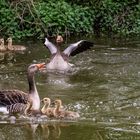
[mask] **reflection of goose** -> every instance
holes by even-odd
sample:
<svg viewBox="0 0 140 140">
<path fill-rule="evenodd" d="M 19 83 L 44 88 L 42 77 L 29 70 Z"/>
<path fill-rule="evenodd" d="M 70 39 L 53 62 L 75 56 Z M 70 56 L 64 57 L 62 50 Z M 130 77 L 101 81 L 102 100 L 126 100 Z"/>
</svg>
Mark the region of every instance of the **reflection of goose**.
<svg viewBox="0 0 140 140">
<path fill-rule="evenodd" d="M 49 124 L 41 124 L 42 134 L 42 139 L 44 139 L 44 140 L 49 138 L 50 132 L 48 125 Z"/>
<path fill-rule="evenodd" d="M 5 54 L 1 52 L 0 53 L 0 61 L 3 61 L 5 56 Z"/>
<path fill-rule="evenodd" d="M 53 112 L 54 108 L 50 108 L 51 101 L 50 98 L 43 98 L 42 103 L 43 101 L 44 105 L 41 110 L 42 114 L 43 114 L 50 118 L 50 117 L 54 117 Z"/>
<path fill-rule="evenodd" d="M 62 118 L 67 119 L 75 119 L 80 117 L 80 115 L 76 112 L 61 110 L 60 109 L 61 105 L 62 107 L 62 101 L 60 100 L 55 100 L 54 103 L 55 103 L 54 116 L 54 117 L 62 119 Z"/>
<path fill-rule="evenodd" d="M 44 67 L 45 63 L 40 63 L 42 64 L 33 64 L 28 67 L 27 78 L 28 76 L 29 90 L 29 94 L 26 93 L 20 90 L 0 90 L 0 105 L 4 107 L 6 107 L 8 105 L 17 104 L 15 103 L 20 103 L 27 104 L 27 101 L 31 100 L 32 102 L 32 109 L 35 110 L 39 110 L 40 106 L 40 100 L 37 89 L 35 83 L 34 76 L 35 72 L 37 72 L 40 68 Z M 3 112 L 7 110 L 3 110 L 3 108 L 0 108 L 1 112 Z"/>
<path fill-rule="evenodd" d="M 26 47 L 21 45 L 13 45 L 12 42 L 12 38 L 10 37 L 7 39 L 8 43 L 8 47 L 7 45 L 8 50 L 15 51 L 25 51 L 26 49 Z"/>
<path fill-rule="evenodd" d="M 52 134 L 53 138 L 56 139 L 60 138 L 61 133 L 60 124 L 53 124 L 52 127 L 53 125 Z"/>
<path fill-rule="evenodd" d="M 56 70 L 54 71 L 58 71 L 62 72 L 60 71 L 66 72 L 70 70 L 71 70 L 72 64 L 71 65 L 68 61 L 70 55 L 73 56 L 88 49 L 90 49 L 91 46 L 93 46 L 93 43 L 85 40 L 81 40 L 75 43 L 70 45 L 62 52 L 61 53 L 59 47 L 61 42 L 63 42 L 63 40 L 62 36 L 58 36 L 56 40 L 57 44 L 57 47 L 53 44 L 46 38 L 45 39 L 45 43 L 44 43 L 45 45 L 50 51 L 52 55 L 52 57 L 50 61 L 46 66 L 46 69 L 49 71 Z"/>
<path fill-rule="evenodd" d="M 0 52 L 8 51 L 7 50 L 7 49 L 5 45 L 4 44 L 4 39 L 2 37 L 0 40 Z"/>
</svg>

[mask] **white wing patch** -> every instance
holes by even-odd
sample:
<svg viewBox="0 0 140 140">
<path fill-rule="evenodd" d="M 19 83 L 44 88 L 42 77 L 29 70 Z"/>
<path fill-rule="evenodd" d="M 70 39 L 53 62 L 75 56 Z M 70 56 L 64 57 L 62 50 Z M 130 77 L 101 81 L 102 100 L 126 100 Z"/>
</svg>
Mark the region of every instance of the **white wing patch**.
<svg viewBox="0 0 140 140">
<path fill-rule="evenodd" d="M 45 43 L 44 43 L 46 47 L 50 50 L 51 54 L 53 54 L 57 52 L 57 50 L 56 46 L 52 43 L 46 38 L 45 39 Z"/>
</svg>

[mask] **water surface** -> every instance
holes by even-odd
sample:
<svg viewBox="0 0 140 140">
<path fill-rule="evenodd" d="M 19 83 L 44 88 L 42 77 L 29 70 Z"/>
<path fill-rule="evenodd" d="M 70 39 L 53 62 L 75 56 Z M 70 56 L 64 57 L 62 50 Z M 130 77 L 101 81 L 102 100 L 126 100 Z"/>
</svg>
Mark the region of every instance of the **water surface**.
<svg viewBox="0 0 140 140">
<path fill-rule="evenodd" d="M 62 99 L 64 105 L 67 109 L 79 112 L 81 116 L 79 120 L 73 121 L 64 121 L 54 120 L 44 121 L 40 119 L 36 121 L 20 121 L 12 122 L 8 120 L 4 120 L 2 116 L 1 117 L 0 131 L 1 139 L 19 140 L 30 139 L 54 139 L 69 140 L 73 139 L 78 140 L 88 140 L 93 139 L 97 140 L 112 139 L 128 140 L 135 139 L 140 139 L 140 85 L 140 40 L 113 40 L 105 38 L 99 38 L 97 39 L 91 36 L 78 36 L 73 38 L 68 38 L 63 47 L 65 47 L 70 43 L 72 43 L 81 39 L 87 39 L 95 42 L 95 46 L 90 50 L 70 58 L 70 63 L 76 64 L 75 65 L 73 73 L 67 75 L 49 74 L 44 74 L 40 73 L 36 74 L 36 81 L 38 90 L 41 98 L 48 96 L 53 100 L 57 98 Z M 50 54 L 48 50 L 44 47 L 42 42 L 29 41 L 22 43 L 28 46 L 28 50 L 23 53 L 0 53 L 0 89 L 20 89 L 24 91 L 28 91 L 28 87 L 26 75 L 26 70 L 29 64 L 48 61 Z"/>
</svg>

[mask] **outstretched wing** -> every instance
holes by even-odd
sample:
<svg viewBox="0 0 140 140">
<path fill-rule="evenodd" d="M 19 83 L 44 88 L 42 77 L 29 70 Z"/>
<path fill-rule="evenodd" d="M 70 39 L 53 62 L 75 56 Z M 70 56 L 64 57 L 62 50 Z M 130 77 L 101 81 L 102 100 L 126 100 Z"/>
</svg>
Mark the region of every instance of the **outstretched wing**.
<svg viewBox="0 0 140 140">
<path fill-rule="evenodd" d="M 70 55 L 73 56 L 79 53 L 87 50 L 88 49 L 89 49 L 93 46 L 93 42 L 88 41 L 84 40 L 81 40 L 77 42 L 69 45 L 63 52 L 65 55 L 70 56 Z"/>
<path fill-rule="evenodd" d="M 19 90 L 0 90 L 0 105 L 5 106 L 13 104 L 20 103 L 26 104 L 28 99 L 28 94 L 25 93 Z"/>
<path fill-rule="evenodd" d="M 44 43 L 46 47 L 50 50 L 51 54 L 55 54 L 57 51 L 57 50 L 56 46 L 52 43 L 46 38 L 45 39 L 45 43 Z"/>
</svg>

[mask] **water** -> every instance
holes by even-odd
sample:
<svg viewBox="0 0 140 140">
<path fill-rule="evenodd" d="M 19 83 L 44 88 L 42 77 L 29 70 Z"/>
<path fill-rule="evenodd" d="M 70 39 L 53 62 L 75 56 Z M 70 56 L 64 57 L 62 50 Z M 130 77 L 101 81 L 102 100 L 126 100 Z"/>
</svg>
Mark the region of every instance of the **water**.
<svg viewBox="0 0 140 140">
<path fill-rule="evenodd" d="M 84 37 L 78 36 L 79 37 L 70 38 L 65 42 L 64 47 L 68 44 L 83 39 L 88 39 L 95 42 L 95 46 L 90 50 L 70 58 L 70 63 L 76 64 L 75 65 L 73 73 L 67 75 L 47 74 L 38 73 L 35 77 L 39 94 L 41 98 L 48 96 L 53 100 L 57 98 L 62 99 L 65 108 L 79 112 L 81 116 L 79 120 L 74 121 L 70 120 L 46 120 L 39 118 L 35 121 L 26 119 L 13 121 L 6 119 L 1 114 L 0 121 L 0 130 L 1 140 L 9 139 L 19 140 L 30 139 L 41 140 L 45 139 L 78 140 L 107 140 L 105 139 L 135 140 L 140 139 L 140 93 L 139 95 L 140 87 L 140 40 L 136 39 L 130 40 L 113 40 L 105 38 L 101 38 L 97 39 L 91 36 Z M 24 91 L 28 91 L 28 86 L 26 76 L 26 70 L 29 64 L 47 61 L 50 56 L 49 52 L 43 45 L 43 43 L 35 41 L 22 42 L 30 48 L 24 53 L 8 53 L 4 54 L 0 53 L 0 89 L 20 89 Z"/>
</svg>

